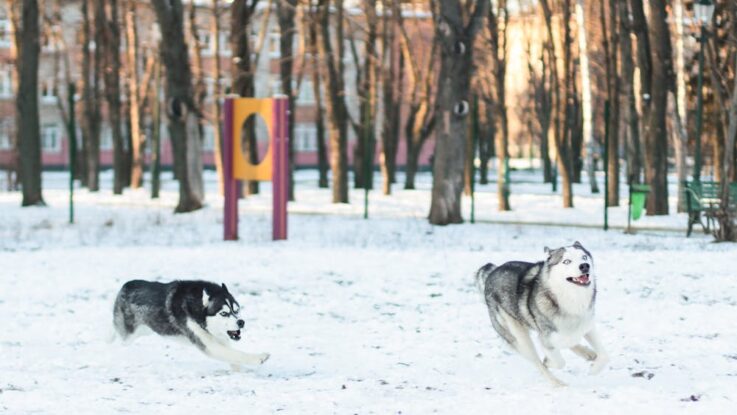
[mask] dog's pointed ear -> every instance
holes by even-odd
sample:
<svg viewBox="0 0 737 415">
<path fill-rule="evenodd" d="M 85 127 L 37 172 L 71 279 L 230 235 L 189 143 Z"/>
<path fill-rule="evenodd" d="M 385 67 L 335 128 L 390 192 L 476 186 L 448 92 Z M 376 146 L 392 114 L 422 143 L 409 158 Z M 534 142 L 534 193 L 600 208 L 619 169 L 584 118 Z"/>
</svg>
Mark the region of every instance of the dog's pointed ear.
<svg viewBox="0 0 737 415">
<path fill-rule="evenodd" d="M 208 308 L 209 302 L 209 295 L 205 289 L 203 289 L 202 292 L 202 300 L 203 308 Z"/>
<path fill-rule="evenodd" d="M 222 283 L 221 285 L 224 291 L 227 292 L 228 292 L 228 289 L 226 285 L 224 284 L 226 283 Z"/>
<path fill-rule="evenodd" d="M 551 251 L 551 249 L 549 247 L 545 246 L 544 248 L 544 252 L 545 254 L 549 254 Z"/>
<path fill-rule="evenodd" d="M 573 247 L 578 248 L 583 248 L 583 246 L 579 241 L 575 241 L 573 245 Z"/>
</svg>

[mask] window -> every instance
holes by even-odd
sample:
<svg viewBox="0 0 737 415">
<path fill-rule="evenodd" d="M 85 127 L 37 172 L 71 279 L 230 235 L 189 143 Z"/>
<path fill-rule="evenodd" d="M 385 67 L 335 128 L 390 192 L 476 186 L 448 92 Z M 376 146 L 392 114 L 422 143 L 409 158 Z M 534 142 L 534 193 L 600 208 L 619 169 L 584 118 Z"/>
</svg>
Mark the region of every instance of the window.
<svg viewBox="0 0 737 415">
<path fill-rule="evenodd" d="M 203 138 L 202 142 L 204 151 L 214 151 L 214 127 L 211 125 L 203 125 Z"/>
<path fill-rule="evenodd" d="M 220 39 L 220 51 L 221 55 L 228 56 L 232 55 L 231 54 L 230 36 L 230 32 L 226 31 L 222 31 L 219 33 Z"/>
<path fill-rule="evenodd" d="M 268 36 L 268 50 L 270 58 L 278 58 L 281 56 L 280 47 L 280 34 L 272 32 Z"/>
<path fill-rule="evenodd" d="M 10 64 L 5 64 L 0 66 L 0 98 L 8 98 L 13 96 L 12 84 L 13 70 Z"/>
<path fill-rule="evenodd" d="M 273 76 L 270 78 L 269 89 L 267 96 L 272 96 L 280 94 L 282 94 L 281 80 L 278 76 Z"/>
<path fill-rule="evenodd" d="M 59 153 L 61 150 L 61 129 L 58 124 L 43 124 L 41 131 L 42 151 L 50 153 Z"/>
<path fill-rule="evenodd" d="M 297 152 L 313 152 L 317 150 L 317 135 L 315 126 L 310 124 L 297 124 L 295 127 L 293 140 L 295 140 L 294 147 Z"/>
<path fill-rule="evenodd" d="M 312 81 L 304 79 L 301 84 L 299 94 L 297 100 L 299 104 L 315 104 L 314 87 Z"/>
<path fill-rule="evenodd" d="M 6 16 L 0 16 L 0 48 L 8 48 L 11 46 L 12 36 L 12 27 L 9 18 Z"/>
<path fill-rule="evenodd" d="M 100 139 L 100 150 L 110 150 L 113 148 L 112 131 L 111 126 L 104 126 L 102 129 Z"/>
<path fill-rule="evenodd" d="M 210 33 L 206 30 L 202 30 L 198 29 L 198 40 L 200 44 L 201 50 L 204 55 L 211 55 L 213 52 L 213 42 L 211 42 L 211 38 Z"/>
<path fill-rule="evenodd" d="M 11 121 L 7 120 L 2 120 L 4 121 L 0 121 L 0 150 L 9 150 L 13 148 L 12 138 L 11 133 L 12 135 L 12 130 Z"/>
<path fill-rule="evenodd" d="M 56 86 L 52 80 L 44 80 L 41 85 L 41 98 L 42 102 L 47 103 L 56 103 L 58 96 Z"/>
</svg>

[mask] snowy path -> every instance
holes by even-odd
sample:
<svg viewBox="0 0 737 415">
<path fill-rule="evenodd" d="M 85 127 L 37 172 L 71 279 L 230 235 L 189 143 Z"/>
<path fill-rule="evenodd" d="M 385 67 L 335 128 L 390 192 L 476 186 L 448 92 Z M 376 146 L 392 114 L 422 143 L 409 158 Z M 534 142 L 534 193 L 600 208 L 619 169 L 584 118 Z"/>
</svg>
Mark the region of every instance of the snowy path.
<svg viewBox="0 0 737 415">
<path fill-rule="evenodd" d="M 81 196 L 79 211 L 81 225 L 67 226 L 61 195 L 51 209 L 20 210 L 11 196 L 0 193 L 0 413 L 169 414 L 200 412 L 267 414 L 405 414 L 690 413 L 727 414 L 737 407 L 737 295 L 734 268 L 737 252 L 735 245 L 719 245 L 700 235 L 690 239 L 674 233 L 632 235 L 588 229 L 477 224 L 433 229 L 422 217 L 391 219 L 391 211 L 378 209 L 376 218 L 366 221 L 353 216 L 292 216 L 289 242 L 269 242 L 269 215 L 253 212 L 242 218 L 240 242 L 220 243 L 221 219 L 218 205 L 190 215 L 171 215 L 168 201 L 138 207 L 135 193 L 120 203 L 112 196 Z M 571 387 L 552 390 L 529 363 L 506 349 L 492 331 L 484 306 L 472 283 L 472 272 L 486 262 L 542 259 L 544 245 L 557 246 L 580 240 L 595 256 L 600 291 L 597 312 L 601 332 L 613 361 L 601 375 L 588 377 L 586 362 L 566 353 L 567 368 L 557 372 Z M 132 278 L 204 278 L 226 282 L 244 307 L 247 332 L 238 347 L 248 351 L 272 353 L 270 361 L 251 371 L 230 373 L 227 366 L 205 357 L 193 348 L 157 337 L 145 337 L 128 346 L 107 344 L 114 296 L 121 283 Z M 418 213 L 426 206 L 410 204 Z"/>
</svg>

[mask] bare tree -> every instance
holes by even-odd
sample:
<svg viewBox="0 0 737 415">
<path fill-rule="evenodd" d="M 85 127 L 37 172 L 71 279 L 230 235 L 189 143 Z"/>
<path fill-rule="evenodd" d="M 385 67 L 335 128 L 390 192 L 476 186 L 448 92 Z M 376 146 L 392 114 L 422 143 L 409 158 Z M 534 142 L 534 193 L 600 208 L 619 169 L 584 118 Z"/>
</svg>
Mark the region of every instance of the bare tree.
<svg viewBox="0 0 737 415">
<path fill-rule="evenodd" d="M 396 182 L 396 160 L 399 137 L 403 72 L 403 60 L 397 40 L 398 27 L 403 23 L 399 1 L 395 0 L 381 0 L 384 12 L 382 17 L 381 66 L 381 76 L 383 111 L 384 115 L 381 133 L 381 154 L 380 159 L 383 181 L 382 190 L 385 195 L 391 194 L 391 185 Z"/>
<path fill-rule="evenodd" d="M 18 122 L 16 130 L 18 137 L 20 156 L 20 174 L 23 195 L 22 206 L 34 206 L 45 205 L 42 194 L 40 120 L 38 98 L 38 78 L 40 49 L 39 8 L 37 0 L 22 0 L 20 4 L 20 19 L 16 25 L 16 44 L 18 52 L 18 58 L 16 62 L 18 77 L 18 93 L 16 99 L 16 109 L 18 113 Z M 17 5 L 11 4 L 11 8 Z"/>
<path fill-rule="evenodd" d="M 609 14 L 604 10 L 607 5 L 607 1 L 601 0 L 602 10 L 601 19 L 604 30 L 603 36 L 607 83 L 607 99 L 610 104 L 609 118 L 605 120 L 608 124 L 609 131 L 608 136 L 607 158 L 608 180 L 608 206 L 619 206 L 619 162 L 620 88 L 618 61 L 619 49 L 618 0 L 608 0 Z M 607 23 L 607 14 L 609 18 Z"/>
<path fill-rule="evenodd" d="M 114 174 L 113 187 L 113 194 L 122 194 L 126 179 L 124 175 L 125 163 L 125 151 L 124 147 L 121 121 L 120 78 L 121 67 L 120 54 L 120 25 L 118 17 L 118 0 L 98 0 L 96 7 L 96 22 L 102 34 L 98 47 L 104 50 L 104 71 L 105 91 L 107 106 L 108 118 L 112 133 L 114 158 L 113 165 Z"/>
<path fill-rule="evenodd" d="M 635 76 L 632 43 L 631 37 L 632 33 L 632 25 L 630 9 L 628 2 L 619 3 L 620 44 L 621 50 L 621 85 L 624 99 L 627 103 L 622 106 L 623 117 L 626 121 L 627 131 L 626 155 L 627 165 L 627 180 L 629 184 L 642 182 L 642 159 L 640 139 L 640 129 L 639 114 L 637 108 L 634 84 Z"/>
<path fill-rule="evenodd" d="M 344 81 L 342 77 L 344 72 L 344 48 L 343 44 L 344 32 L 343 11 L 344 13 L 343 0 L 336 0 L 334 25 L 330 26 L 330 9 L 328 0 L 318 0 L 319 29 L 318 34 L 318 48 L 320 56 L 326 67 L 326 108 L 330 123 L 329 131 L 331 147 L 330 161 L 333 178 L 333 203 L 348 203 L 347 148 L 347 135 L 349 116 L 344 97 Z M 333 42 L 330 37 L 330 30 L 332 26 L 334 31 L 335 41 Z"/>
<path fill-rule="evenodd" d="M 252 51 L 258 53 L 261 47 L 257 45 L 253 51 L 250 42 L 252 22 L 259 0 L 234 0 L 231 6 L 231 41 L 234 61 L 232 66 L 233 92 L 242 97 L 253 97 L 255 93 L 255 71 L 258 66 L 258 56 L 252 57 Z M 258 160 L 258 154 L 257 139 L 255 131 L 255 118 L 249 116 L 241 133 L 243 137 L 244 150 L 251 163 L 256 164 Z M 271 4 L 269 3 L 261 20 L 262 25 L 258 43 L 261 44 L 269 22 L 269 15 Z M 259 190 L 258 181 L 251 181 L 246 183 L 245 188 L 248 194 L 257 194 Z"/>
<path fill-rule="evenodd" d="M 203 199 L 201 148 L 200 139 L 191 127 L 196 121 L 195 117 L 196 107 L 193 96 L 188 50 L 184 34 L 184 9 L 181 0 L 154 0 L 153 2 L 162 36 L 162 44 L 167 46 L 160 48 L 162 63 L 167 68 L 166 77 L 166 110 L 168 117 L 169 135 L 173 145 L 176 176 L 179 181 L 179 200 L 175 212 L 189 212 L 201 208 Z"/>
<path fill-rule="evenodd" d="M 313 86 L 313 93 L 315 97 L 315 123 L 318 154 L 318 170 L 319 174 L 318 185 L 321 188 L 328 188 L 328 177 L 327 172 L 329 167 L 328 163 L 327 148 L 325 137 L 325 111 L 323 103 L 322 82 L 324 75 L 321 71 L 321 67 L 319 57 L 318 38 L 318 34 L 319 19 L 317 6 L 312 2 L 308 7 L 308 13 L 305 13 L 305 24 L 308 26 L 307 33 L 308 40 L 306 49 L 310 58 L 310 69 Z"/>
<path fill-rule="evenodd" d="M 101 112 L 102 97 L 101 95 L 102 47 L 92 47 L 98 44 L 101 33 L 96 17 L 96 3 L 92 0 L 82 0 L 81 9 L 83 22 L 82 23 L 82 107 L 81 121 L 83 142 L 82 149 L 84 161 L 84 175 L 82 181 L 90 191 L 99 191 L 100 152 Z"/>
<path fill-rule="evenodd" d="M 361 62 L 355 47 L 353 38 L 350 39 L 356 65 L 357 87 L 359 102 L 359 119 L 354 125 L 354 130 L 358 139 L 354 151 L 354 183 L 356 188 L 373 188 L 373 176 L 372 171 L 376 142 L 375 132 L 376 102 L 377 92 L 376 88 L 377 80 L 377 66 L 378 57 L 376 51 L 377 28 L 378 20 L 376 10 L 377 0 L 364 0 L 363 6 L 366 22 L 364 43 L 363 62 Z"/>
<path fill-rule="evenodd" d="M 126 51 L 126 62 L 128 78 L 127 83 L 128 84 L 129 98 L 128 106 L 130 121 L 130 132 L 132 144 L 130 151 L 132 159 L 131 172 L 131 187 L 135 189 L 142 185 L 143 177 L 143 156 L 142 152 L 143 140 L 143 136 L 141 133 L 141 97 L 146 95 L 141 93 L 141 88 L 139 80 L 139 61 L 137 28 L 137 5 L 135 0 L 127 0 L 127 7 L 125 13 Z"/>
<path fill-rule="evenodd" d="M 554 140 L 556 145 L 557 159 L 562 181 L 563 207 L 573 207 L 573 193 L 572 189 L 573 169 L 572 151 L 568 133 L 572 118 L 569 113 L 571 107 L 568 103 L 572 90 L 571 86 L 573 81 L 572 64 L 572 57 L 570 51 L 570 46 L 572 42 L 570 35 L 570 25 L 571 7 L 570 0 L 565 0 L 562 5 L 563 9 L 563 15 L 561 22 L 563 29 L 563 49 L 562 56 L 564 71 L 563 77 L 560 76 L 557 63 L 559 54 L 557 49 L 553 28 L 553 13 L 548 0 L 541 0 L 540 4 L 542 8 L 547 32 L 546 49 L 547 66 L 550 70 L 550 86 L 552 93 L 552 107 Z M 560 86 L 563 80 L 563 87 Z"/>
<path fill-rule="evenodd" d="M 665 0 L 649 0 L 651 21 L 649 34 L 652 47 L 651 53 L 652 69 L 649 110 L 646 120 L 644 139 L 646 148 L 646 178 L 651 187 L 651 194 L 647 201 L 647 214 L 652 215 L 661 215 L 668 214 L 667 159 L 668 140 L 665 123 L 668 91 L 674 83 L 672 79 L 673 75 L 673 66 L 671 52 L 670 35 L 668 26 Z M 647 91 L 643 87 L 643 94 Z"/>
<path fill-rule="evenodd" d="M 464 10 L 460 2 L 447 0 L 434 7 L 436 15 L 436 25 L 435 29 L 441 52 L 440 60 L 441 64 L 436 102 L 437 123 L 436 142 L 433 166 L 433 186 L 429 220 L 431 224 L 442 225 L 462 222 L 461 207 L 461 193 L 463 189 L 463 179 L 468 115 L 470 110 L 469 93 L 470 81 L 473 70 L 473 43 L 487 13 L 489 5 L 487 1 L 472 2 L 474 7 L 468 14 L 468 21 L 464 22 Z"/>
<path fill-rule="evenodd" d="M 593 109 L 592 105 L 590 68 L 587 38 L 587 31 L 588 27 L 586 23 L 588 20 L 585 15 L 584 0 L 577 0 L 575 10 L 577 25 L 579 46 L 581 73 L 582 102 L 583 106 L 583 139 L 586 151 L 586 156 L 584 165 L 587 173 L 592 194 L 599 192 L 595 174 L 594 157 L 595 149 L 593 135 Z"/>
<path fill-rule="evenodd" d="M 295 91 L 293 87 L 293 74 L 294 62 L 293 41 L 296 29 L 295 26 L 295 20 L 297 4 L 297 0 L 282 0 L 277 2 L 278 21 L 280 30 L 280 73 L 281 85 L 283 94 L 287 96 L 289 109 L 288 116 L 288 137 L 294 137 L 294 128 L 296 109 L 295 104 L 296 102 Z M 294 140 L 289 140 L 289 200 L 294 200 L 294 183 L 295 151 Z"/>
<path fill-rule="evenodd" d="M 509 173 L 509 134 L 505 84 L 507 55 L 507 30 L 509 19 L 506 0 L 498 0 L 497 5 L 497 12 L 490 8 L 488 20 L 490 39 L 490 53 L 492 57 L 496 96 L 494 101 L 496 110 L 495 119 L 499 121 L 499 126 L 496 130 L 499 134 L 496 151 L 498 162 L 497 170 L 498 174 L 497 180 L 498 188 L 497 192 L 498 200 L 498 210 L 503 211 L 511 210 L 509 199 L 510 186 L 507 180 Z"/>
<path fill-rule="evenodd" d="M 403 59 L 407 68 L 407 83 L 406 90 L 409 91 L 408 111 L 404 129 L 407 148 L 407 158 L 405 168 L 405 189 L 415 189 L 415 177 L 419 164 L 419 157 L 424 145 L 434 130 L 436 118 L 436 109 L 432 93 L 437 74 L 435 67 L 438 42 L 437 37 L 433 37 L 430 53 L 426 56 L 421 56 L 415 53 L 406 29 L 402 23 L 398 27 L 401 32 L 400 43 Z"/>
</svg>

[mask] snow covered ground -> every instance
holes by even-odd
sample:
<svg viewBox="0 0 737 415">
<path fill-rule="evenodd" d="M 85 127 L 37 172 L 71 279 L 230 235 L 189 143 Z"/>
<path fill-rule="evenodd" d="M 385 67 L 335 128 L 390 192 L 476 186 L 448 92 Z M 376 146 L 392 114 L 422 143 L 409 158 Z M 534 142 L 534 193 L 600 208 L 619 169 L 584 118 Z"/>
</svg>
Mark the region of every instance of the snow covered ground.
<svg viewBox="0 0 737 415">
<path fill-rule="evenodd" d="M 737 405 L 737 292 L 734 269 L 737 251 L 734 244 L 715 244 L 699 231 L 686 240 L 683 214 L 637 221 L 638 235 L 626 235 L 620 230 L 602 231 L 601 195 L 591 196 L 583 185 L 576 185 L 576 209 L 562 210 L 560 198 L 531 173 L 515 171 L 511 213 L 496 213 L 495 185 L 480 187 L 476 203 L 477 217 L 488 222 L 432 228 L 425 219 L 429 204 L 429 175 L 420 175 L 420 191 L 398 191 L 389 198 L 372 191 L 369 220 L 362 219 L 362 191 L 352 191 L 352 205 L 329 205 L 330 191 L 317 189 L 312 172 L 298 173 L 298 202 L 290 204 L 289 241 L 271 242 L 268 185 L 265 194 L 241 201 L 240 242 L 222 242 L 222 200 L 210 192 L 206 209 L 187 215 L 171 214 L 177 198 L 173 183 L 168 182 L 160 200 L 151 202 L 146 190 L 129 191 L 123 196 L 77 192 L 77 224 L 68 225 L 63 173 L 45 174 L 47 208 L 21 209 L 19 193 L 0 193 L 0 413 L 155 414 L 201 413 L 378 414 L 537 414 L 610 413 L 615 414 L 732 413 Z M 529 363 L 507 349 L 491 329 L 486 310 L 472 282 L 472 273 L 486 262 L 542 259 L 544 246 L 568 245 L 578 239 L 595 254 L 599 288 L 597 313 L 601 334 L 612 358 L 610 366 L 598 376 L 587 376 L 587 363 L 566 353 L 567 368 L 555 372 L 571 386 L 553 390 Z M 226 282 L 244 308 L 247 332 L 238 347 L 246 351 L 271 353 L 271 359 L 261 366 L 238 374 L 192 347 L 157 337 L 144 337 L 127 346 L 105 343 L 110 331 L 112 301 L 121 284 L 132 277 L 159 280 L 201 278 Z M 609 212 L 613 226 L 626 225 L 626 206 Z M 520 222 L 582 225 L 575 227 L 525 225 Z M 216 188 L 210 174 L 207 189 Z"/>
</svg>

